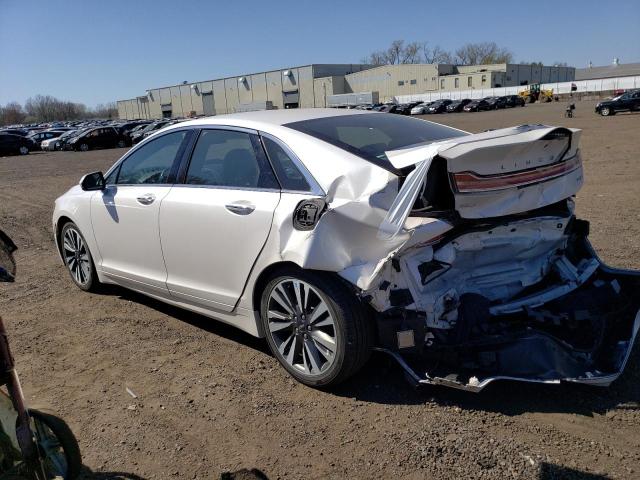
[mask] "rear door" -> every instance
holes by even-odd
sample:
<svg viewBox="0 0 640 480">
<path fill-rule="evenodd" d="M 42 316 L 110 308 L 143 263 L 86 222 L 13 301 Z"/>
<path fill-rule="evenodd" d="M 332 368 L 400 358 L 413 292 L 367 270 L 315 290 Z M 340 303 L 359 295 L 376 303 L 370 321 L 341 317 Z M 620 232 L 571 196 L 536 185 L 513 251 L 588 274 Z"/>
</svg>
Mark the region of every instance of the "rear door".
<svg viewBox="0 0 640 480">
<path fill-rule="evenodd" d="M 167 286 L 172 296 L 187 302 L 225 311 L 232 311 L 241 295 L 250 272 L 270 232 L 274 211 L 280 200 L 280 188 L 255 132 L 250 129 L 202 129 L 181 184 L 176 184 L 162 202 L 159 219 L 161 244 L 167 268 Z"/>
</svg>

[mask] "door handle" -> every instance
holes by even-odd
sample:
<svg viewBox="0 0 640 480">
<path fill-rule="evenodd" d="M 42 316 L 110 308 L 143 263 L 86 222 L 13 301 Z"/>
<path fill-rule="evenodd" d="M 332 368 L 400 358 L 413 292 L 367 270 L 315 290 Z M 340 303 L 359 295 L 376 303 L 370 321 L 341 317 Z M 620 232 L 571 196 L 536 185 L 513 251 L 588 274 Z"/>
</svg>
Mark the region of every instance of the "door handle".
<svg viewBox="0 0 640 480">
<path fill-rule="evenodd" d="M 225 205 L 225 208 L 229 211 L 235 214 L 242 215 L 247 215 L 251 213 L 255 210 L 255 206 L 251 204 L 235 203 Z"/>
<path fill-rule="evenodd" d="M 155 195 L 150 193 L 148 193 L 141 196 L 137 197 L 137 201 L 141 204 L 144 205 L 148 205 L 152 204 L 155 200 Z"/>
</svg>

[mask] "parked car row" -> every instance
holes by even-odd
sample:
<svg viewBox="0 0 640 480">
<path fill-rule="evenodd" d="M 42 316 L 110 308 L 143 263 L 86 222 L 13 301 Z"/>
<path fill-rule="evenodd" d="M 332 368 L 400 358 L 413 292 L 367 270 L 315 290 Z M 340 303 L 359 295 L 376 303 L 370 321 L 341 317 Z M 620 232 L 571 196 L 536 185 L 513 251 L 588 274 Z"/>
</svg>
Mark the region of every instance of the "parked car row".
<svg viewBox="0 0 640 480">
<path fill-rule="evenodd" d="M 368 110 L 405 115 L 416 115 L 460 112 L 464 111 L 468 112 L 488 110 L 492 110 L 526 105 L 522 96 L 514 95 L 501 96 L 487 97 L 480 99 L 440 99 L 428 102 L 413 102 L 402 104 L 398 104 L 391 102 L 383 104 L 349 106 L 345 108 L 364 110 Z"/>
<path fill-rule="evenodd" d="M 16 125 L 0 129 L 0 156 L 17 154 L 24 155 L 37 150 L 54 151 L 67 150 L 86 151 L 95 149 L 128 147 L 135 144 L 163 127 L 177 123 L 183 119 L 163 119 L 158 121 L 147 120 L 115 121 L 61 122 L 27 125 Z"/>
</svg>

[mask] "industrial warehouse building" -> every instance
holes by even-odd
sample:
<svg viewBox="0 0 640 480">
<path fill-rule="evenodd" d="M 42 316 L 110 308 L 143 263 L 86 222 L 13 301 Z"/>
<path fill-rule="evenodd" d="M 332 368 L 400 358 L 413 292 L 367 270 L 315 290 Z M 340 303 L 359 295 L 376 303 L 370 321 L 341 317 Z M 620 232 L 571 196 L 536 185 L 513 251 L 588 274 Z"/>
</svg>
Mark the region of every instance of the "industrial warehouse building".
<svg viewBox="0 0 640 480">
<path fill-rule="evenodd" d="M 525 85 L 533 83 L 546 83 L 572 81 L 575 77 L 575 68 L 565 67 L 507 64 L 460 66 L 445 64 L 412 64 L 373 66 L 364 64 L 313 64 L 219 79 L 150 89 L 142 96 L 117 102 L 119 116 L 124 119 L 149 118 L 190 117 L 201 115 L 215 115 L 242 111 L 277 108 L 325 107 L 340 104 L 340 95 L 357 93 L 380 102 L 391 101 L 397 96 L 442 91 L 451 91 Z"/>
</svg>

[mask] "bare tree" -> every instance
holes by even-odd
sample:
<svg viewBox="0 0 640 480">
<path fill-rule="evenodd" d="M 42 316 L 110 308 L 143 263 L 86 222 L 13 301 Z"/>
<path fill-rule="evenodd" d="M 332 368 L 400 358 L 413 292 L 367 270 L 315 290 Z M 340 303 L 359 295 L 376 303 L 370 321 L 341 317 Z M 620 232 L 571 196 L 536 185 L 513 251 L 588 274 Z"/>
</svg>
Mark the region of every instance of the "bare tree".
<svg viewBox="0 0 640 480">
<path fill-rule="evenodd" d="M 26 116 L 26 115 L 21 105 L 17 102 L 8 102 L 4 107 L 0 106 L 0 125 L 6 125 L 19 124 L 23 122 Z"/>
<path fill-rule="evenodd" d="M 507 49 L 499 46 L 494 42 L 481 42 L 479 43 L 468 43 L 456 50 L 456 63 L 463 65 L 482 65 L 500 63 L 509 63 L 513 61 L 513 54 Z"/>
<path fill-rule="evenodd" d="M 431 64 L 437 63 L 452 64 L 464 64 L 469 65 L 478 64 L 509 63 L 513 61 L 513 54 L 507 49 L 499 46 L 494 42 L 469 43 L 456 50 L 455 56 L 438 45 L 430 48 L 427 42 L 413 42 L 407 43 L 403 40 L 394 40 L 386 50 L 372 52 L 366 62 L 375 65 L 413 64 L 423 62 Z"/>
<path fill-rule="evenodd" d="M 420 63 L 422 54 L 422 46 L 417 42 L 412 42 L 403 47 L 401 54 L 401 61 L 398 63 L 407 64 L 415 64 Z"/>
<path fill-rule="evenodd" d="M 429 47 L 426 41 L 422 46 L 422 51 L 424 62 L 428 64 L 450 64 L 454 63 L 451 53 L 446 51 L 437 45 L 432 48 Z"/>
<path fill-rule="evenodd" d="M 109 119 L 117 117 L 117 107 L 115 102 L 97 105 L 94 109 L 88 109 L 85 104 L 74 102 L 60 100 L 49 95 L 37 95 L 26 100 L 24 110 L 18 102 L 12 102 L 3 107 L 0 107 L 0 124 L 6 124 L 23 123 L 24 121 L 35 122 L 45 122 L 73 120 L 91 118 L 96 118 Z"/>
</svg>

